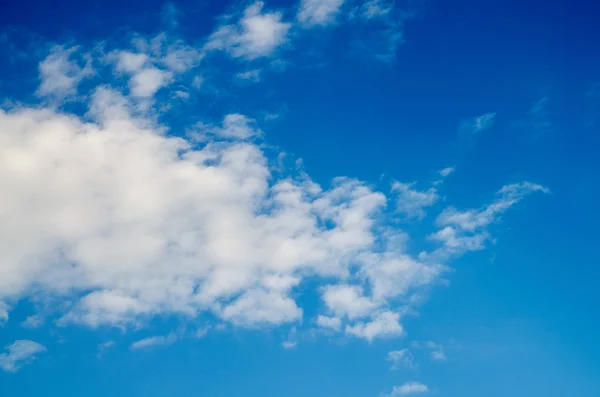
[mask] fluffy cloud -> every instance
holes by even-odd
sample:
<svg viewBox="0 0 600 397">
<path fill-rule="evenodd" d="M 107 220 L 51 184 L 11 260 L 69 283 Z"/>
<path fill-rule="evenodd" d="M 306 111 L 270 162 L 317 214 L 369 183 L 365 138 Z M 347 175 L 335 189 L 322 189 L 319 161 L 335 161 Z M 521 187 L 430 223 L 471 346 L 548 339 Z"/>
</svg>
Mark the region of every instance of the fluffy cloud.
<svg viewBox="0 0 600 397">
<path fill-rule="evenodd" d="M 169 71 L 159 69 L 153 65 L 149 56 L 143 53 L 134 53 L 127 51 L 121 51 L 114 54 L 111 58 L 116 60 L 115 70 L 118 72 L 123 72 L 130 75 L 129 85 L 131 96 L 141 98 L 148 98 L 153 97 L 158 90 L 172 81 L 173 77 L 173 73 Z"/>
<path fill-rule="evenodd" d="M 385 205 L 385 197 L 355 180 L 339 178 L 332 189 L 326 192 L 308 179 L 272 179 L 265 156 L 257 146 L 242 142 L 210 142 L 200 149 L 193 149 L 187 141 L 149 129 L 128 116 L 125 98 L 101 88 L 91 97 L 90 114 L 99 118 L 97 124 L 42 109 L 25 109 L 0 112 L 0 183 L 12 193 L 0 199 L 1 229 L 0 296 L 14 299 L 25 296 L 33 286 L 51 294 L 77 298 L 61 323 L 74 322 L 91 326 L 104 324 L 125 325 L 158 313 L 177 313 L 192 316 L 206 309 L 235 324 L 278 323 L 298 320 L 303 312 L 288 295 L 298 281 L 297 274 L 345 275 L 349 260 L 370 249 L 374 238 L 375 213 Z M 26 223 L 18 214 L 28 213 Z"/>
<path fill-rule="evenodd" d="M 383 338 L 400 336 L 404 334 L 403 326 L 399 322 L 400 318 L 400 314 L 389 311 L 385 311 L 378 314 L 369 322 L 358 322 L 351 326 L 349 324 L 345 330 L 347 334 L 366 339 L 366 340 L 371 341 L 377 338 L 383 337 Z"/>
<path fill-rule="evenodd" d="M 378 305 L 370 299 L 364 296 L 361 287 L 340 284 L 326 287 L 323 295 L 323 299 L 328 309 L 334 313 L 338 318 L 345 316 L 352 319 L 368 316 Z"/>
<path fill-rule="evenodd" d="M 33 292 L 61 300 L 59 325 L 78 324 L 86 326 L 142 326 L 156 315 L 180 316 L 193 321 L 207 313 L 235 326 L 253 328 L 303 322 L 304 312 L 296 300 L 306 280 L 316 283 L 325 308 L 309 322 L 326 329 L 369 340 L 404 335 L 400 313 L 405 313 L 421 290 L 437 282 L 446 269 L 449 256 L 482 247 L 489 235 L 485 228 L 528 193 L 546 189 L 528 182 L 503 187 L 494 202 L 477 210 L 459 211 L 450 206 L 436 218 L 437 231 L 428 238 L 440 244 L 439 250 L 414 258 L 406 249 L 407 234 L 395 227 L 398 212 L 417 220 L 439 199 L 435 188 L 419 192 L 411 185 L 395 183 L 392 198 L 353 178 L 337 177 L 326 190 L 304 173 L 274 165 L 279 154 L 259 141 L 263 134 L 255 119 L 236 113 L 225 115 L 220 125 L 198 124 L 189 132 L 190 139 L 171 135 L 152 113 L 151 105 L 161 106 L 161 96 L 153 97 L 158 89 L 165 88 L 202 57 L 198 51 L 160 35 L 150 41 L 138 40 L 133 50 L 111 52 L 107 57 L 117 76 L 128 76 L 128 96 L 103 81 L 84 96 L 85 115 L 60 112 L 51 107 L 18 106 L 9 111 L 0 109 L 0 185 L 6 194 L 0 195 L 0 302 L 12 303 L 30 297 Z M 233 35 L 212 34 L 212 44 L 237 56 L 250 59 L 273 52 L 288 31 L 279 13 L 262 12 L 262 2 L 248 7 L 238 24 L 221 27 Z M 135 343 L 133 349 L 169 341 L 169 337 L 155 337 Z M 8 304 L 0 304 L 0 322 L 8 319 Z M 34 317 L 23 325 L 35 324 Z"/>
<path fill-rule="evenodd" d="M 326 25 L 334 22 L 336 17 L 339 12 L 344 0 L 302 0 L 297 14 L 297 18 L 299 22 L 306 26 L 322 25 Z"/>
<path fill-rule="evenodd" d="M 46 348 L 38 343 L 30 340 L 17 340 L 12 344 L 5 347 L 6 353 L 0 354 L 0 368 L 8 372 L 16 372 L 24 365 L 34 360 L 38 354 L 46 351 Z"/>
<path fill-rule="evenodd" d="M 94 72 L 88 58 L 85 61 L 85 65 L 82 67 L 73 59 L 77 51 L 77 47 L 65 48 L 61 46 L 56 46 L 51 49 L 50 54 L 39 66 L 39 73 L 41 82 L 36 94 L 40 96 L 46 96 L 55 99 L 59 99 L 75 94 L 77 90 L 77 86 L 82 79 Z"/>
<path fill-rule="evenodd" d="M 237 58 L 240 57 L 252 60 L 253 59 L 270 55 L 281 45 L 286 41 L 286 37 L 290 28 L 291 24 L 282 22 L 282 14 L 279 12 L 263 12 L 264 3 L 259 0 L 246 9 L 237 24 L 230 24 L 219 27 L 210 37 L 204 48 L 208 51 L 215 50 L 222 50 L 227 52 L 232 56 Z"/>
</svg>

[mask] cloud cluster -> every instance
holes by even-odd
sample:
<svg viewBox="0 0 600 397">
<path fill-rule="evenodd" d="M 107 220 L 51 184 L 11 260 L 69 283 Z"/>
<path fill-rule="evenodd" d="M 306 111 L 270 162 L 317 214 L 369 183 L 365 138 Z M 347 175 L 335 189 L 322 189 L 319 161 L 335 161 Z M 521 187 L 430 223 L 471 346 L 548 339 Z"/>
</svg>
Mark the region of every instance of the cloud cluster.
<svg viewBox="0 0 600 397">
<path fill-rule="evenodd" d="M 415 257 L 407 249 L 408 235 L 397 227 L 399 216 L 419 221 L 439 199 L 437 188 L 416 191 L 413 184 L 394 183 L 391 192 L 379 192 L 365 182 L 346 176 L 334 178 L 328 187 L 320 186 L 304 172 L 276 166 L 277 150 L 267 150 L 260 140 L 264 135 L 255 119 L 240 113 L 227 113 L 219 124 L 198 123 L 188 129 L 187 137 L 173 135 L 155 116 L 161 106 L 171 105 L 157 92 L 172 89 L 175 96 L 185 97 L 186 92 L 170 86 L 211 51 L 223 50 L 232 57 L 251 60 L 273 54 L 286 40 L 290 24 L 282 22 L 282 13 L 266 11 L 259 1 L 221 25 L 200 50 L 160 35 L 151 40 L 135 39 L 132 48 L 112 50 L 97 60 L 76 56 L 76 51 L 55 47 L 39 67 L 42 80 L 38 94 L 55 99 L 78 93 L 78 83 L 85 77 L 98 78 L 81 99 L 82 113 L 71 113 L 49 104 L 0 109 L 0 188 L 7 193 L 0 196 L 0 322 L 8 321 L 9 305 L 36 294 L 61 300 L 59 325 L 140 327 L 158 315 L 183 317 L 194 323 L 207 314 L 225 323 L 248 328 L 270 327 L 305 321 L 300 292 L 306 284 L 316 285 L 323 305 L 311 323 L 328 332 L 339 332 L 367 340 L 404 335 L 402 318 L 418 294 L 441 279 L 451 258 L 482 247 L 490 237 L 487 227 L 529 193 L 547 189 L 527 182 L 504 186 L 492 203 L 472 211 L 447 207 L 436 219 L 437 230 L 428 237 L 438 248 Z M 319 21 L 336 13 L 342 2 L 304 2 L 298 12 L 313 13 L 305 21 Z M 111 68 L 110 76 L 88 74 L 94 60 Z M 172 341 L 170 336 L 138 341 L 134 349 Z M 371 18 L 383 13 L 383 2 L 368 2 Z M 45 320 L 40 315 L 24 322 L 31 327 Z M 199 88 L 203 80 L 196 74 L 190 84 Z M 443 179 L 453 170 L 449 168 L 439 171 Z M 482 128 L 490 121 L 480 120 L 474 124 Z M 76 61 L 84 58 L 90 62 L 82 66 Z M 113 83 L 123 80 L 126 88 Z"/>
</svg>

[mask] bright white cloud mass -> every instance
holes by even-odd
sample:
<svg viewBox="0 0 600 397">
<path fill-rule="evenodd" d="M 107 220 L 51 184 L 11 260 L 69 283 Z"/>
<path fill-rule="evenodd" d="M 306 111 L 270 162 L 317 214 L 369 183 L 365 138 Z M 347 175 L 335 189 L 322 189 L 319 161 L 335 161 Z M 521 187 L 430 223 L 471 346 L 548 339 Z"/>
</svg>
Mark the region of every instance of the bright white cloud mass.
<svg viewBox="0 0 600 397">
<path fill-rule="evenodd" d="M 54 47 L 40 65 L 39 97 L 77 99 L 86 111 L 67 111 L 50 100 L 34 105 L 24 103 L 0 109 L 0 259 L 0 324 L 9 321 L 11 306 L 34 295 L 61 300 L 55 315 L 60 326 L 84 326 L 145 327 L 155 315 L 177 316 L 193 322 L 210 313 L 215 322 L 255 329 L 296 323 L 369 341 L 405 335 L 402 320 L 425 290 L 443 279 L 451 260 L 470 251 L 482 249 L 491 238 L 489 228 L 505 211 L 533 192 L 548 192 L 543 186 L 523 181 L 502 187 L 492 202 L 476 209 L 439 208 L 438 181 L 421 185 L 397 182 L 385 193 L 351 176 L 332 176 L 331 186 L 321 186 L 302 170 L 281 168 L 277 161 L 278 153 L 267 152 L 262 142 L 264 134 L 255 118 L 241 113 L 224 114 L 220 122 L 202 122 L 189 126 L 185 137 L 173 135 L 157 116 L 168 99 L 159 96 L 159 90 L 171 90 L 178 99 L 190 97 L 175 82 L 204 58 L 220 50 L 245 62 L 274 54 L 287 40 L 292 24 L 283 21 L 283 12 L 267 10 L 261 1 L 224 21 L 198 49 L 160 35 L 151 40 L 136 39 L 130 48 L 116 48 L 94 58 L 82 48 Z M 302 25 L 323 25 L 334 21 L 343 1 L 306 1 L 301 2 L 297 17 Z M 424 221 L 426 210 L 438 213 L 429 235 L 421 239 L 432 248 L 415 255 L 408 250 L 412 237 L 399 228 L 397 220 Z M 22 340 L 10 345 L 0 357 L 0 367 L 11 372 L 46 348 L 34 342 Z M 321 299 L 319 314 L 307 319 L 298 291 L 310 279 Z M 171 334 L 138 340 L 130 348 L 135 350 L 174 343 L 177 337 Z M 412 355 L 406 349 L 388 353 L 394 368 L 414 366 Z M 363 7 L 370 19 L 387 14 L 391 5 L 373 0 Z M 468 125 L 475 133 L 491 127 L 495 114 L 489 113 L 471 120 Z M 392 396 L 428 391 L 427 386 L 414 382 L 393 389 Z M 25 322 L 32 328 L 44 321 L 41 315 Z M 204 80 L 194 71 L 193 85 L 198 89 Z M 455 170 L 449 167 L 439 172 L 443 179 Z M 99 72 L 109 67 L 109 78 Z M 78 86 L 86 78 L 86 90 Z"/>
<path fill-rule="evenodd" d="M 86 118 L 47 107 L 20 106 L 0 111 L 0 184 L 4 193 L 0 199 L 0 299 L 14 303 L 35 291 L 69 301 L 68 309 L 60 315 L 60 324 L 74 323 L 91 327 L 140 325 L 156 314 L 180 315 L 192 319 L 209 312 L 226 322 L 246 328 L 300 322 L 304 314 L 293 293 L 306 277 L 326 277 L 329 281 L 320 289 L 325 310 L 315 321 L 318 326 L 369 340 L 402 335 L 401 316 L 413 293 L 441 279 L 450 256 L 481 248 L 489 237 L 487 226 L 531 191 L 545 191 L 544 187 L 526 182 L 502 187 L 496 200 L 480 209 L 462 211 L 449 206 L 435 220 L 439 229 L 429 237 L 440 247 L 415 259 L 405 251 L 406 236 L 389 222 L 396 215 L 386 209 L 391 199 L 401 213 L 419 220 L 438 199 L 436 188 L 418 191 L 409 184 L 395 183 L 392 190 L 399 195 L 394 199 L 351 177 L 336 177 L 331 188 L 322 188 L 304 173 L 274 176 L 272 162 L 258 144 L 244 139 L 261 134 L 254 120 L 242 114 L 225 115 L 221 126 L 205 126 L 202 139 L 190 141 L 163 133 L 168 126 L 158 124 L 150 111 L 139 111 L 140 100 L 151 97 L 173 72 L 159 69 L 145 53 L 116 52 L 115 71 L 131 74 L 129 95 L 99 83 L 88 96 Z M 243 54 L 256 54 L 272 47 L 273 42 L 259 40 L 253 30 L 257 23 L 273 26 L 275 16 L 261 17 L 259 5 L 245 12 L 242 34 L 262 43 Z M 62 93 L 75 89 L 75 78 L 57 88 Z M 58 62 L 56 48 L 41 65 Z M 3 304 L 0 319 L 8 319 L 8 306 Z M 42 69 L 42 87 L 47 87 L 46 69 Z"/>
</svg>

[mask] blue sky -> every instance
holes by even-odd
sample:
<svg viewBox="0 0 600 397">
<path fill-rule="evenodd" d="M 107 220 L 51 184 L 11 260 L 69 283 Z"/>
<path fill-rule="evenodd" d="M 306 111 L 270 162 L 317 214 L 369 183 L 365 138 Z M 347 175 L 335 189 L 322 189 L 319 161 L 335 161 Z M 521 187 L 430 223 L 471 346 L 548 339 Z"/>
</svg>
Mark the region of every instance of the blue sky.
<svg viewBox="0 0 600 397">
<path fill-rule="evenodd" d="M 171 3 L 127 0 L 98 2 L 3 1 L 0 9 L 0 396 L 330 396 L 551 397 L 600 395 L 598 257 L 597 250 L 600 95 L 597 7 L 590 2 L 318 0 L 247 2 L 188 1 Z"/>
</svg>

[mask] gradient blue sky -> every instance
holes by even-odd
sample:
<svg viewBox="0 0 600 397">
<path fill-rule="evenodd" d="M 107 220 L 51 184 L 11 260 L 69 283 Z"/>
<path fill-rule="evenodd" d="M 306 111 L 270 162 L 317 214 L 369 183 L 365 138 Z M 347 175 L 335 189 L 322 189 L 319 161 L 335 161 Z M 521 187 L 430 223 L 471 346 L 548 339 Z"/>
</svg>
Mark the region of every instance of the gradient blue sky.
<svg viewBox="0 0 600 397">
<path fill-rule="evenodd" d="M 111 1 L 63 2 L 2 0 L 0 10 L 0 350 L 0 396 L 292 396 L 595 397 L 600 395 L 598 228 L 600 96 L 599 6 L 584 1 L 374 1 L 352 0 L 236 2 L 206 1 Z M 281 213 L 275 199 L 286 181 L 298 188 L 299 198 L 286 202 L 293 211 Z M 125 53 L 144 58 L 138 63 L 125 59 Z M 285 246 L 290 251 L 272 256 L 270 252 Z M 237 278 L 250 265 L 248 280 Z M 195 164 L 186 155 L 202 157 Z"/>
</svg>

